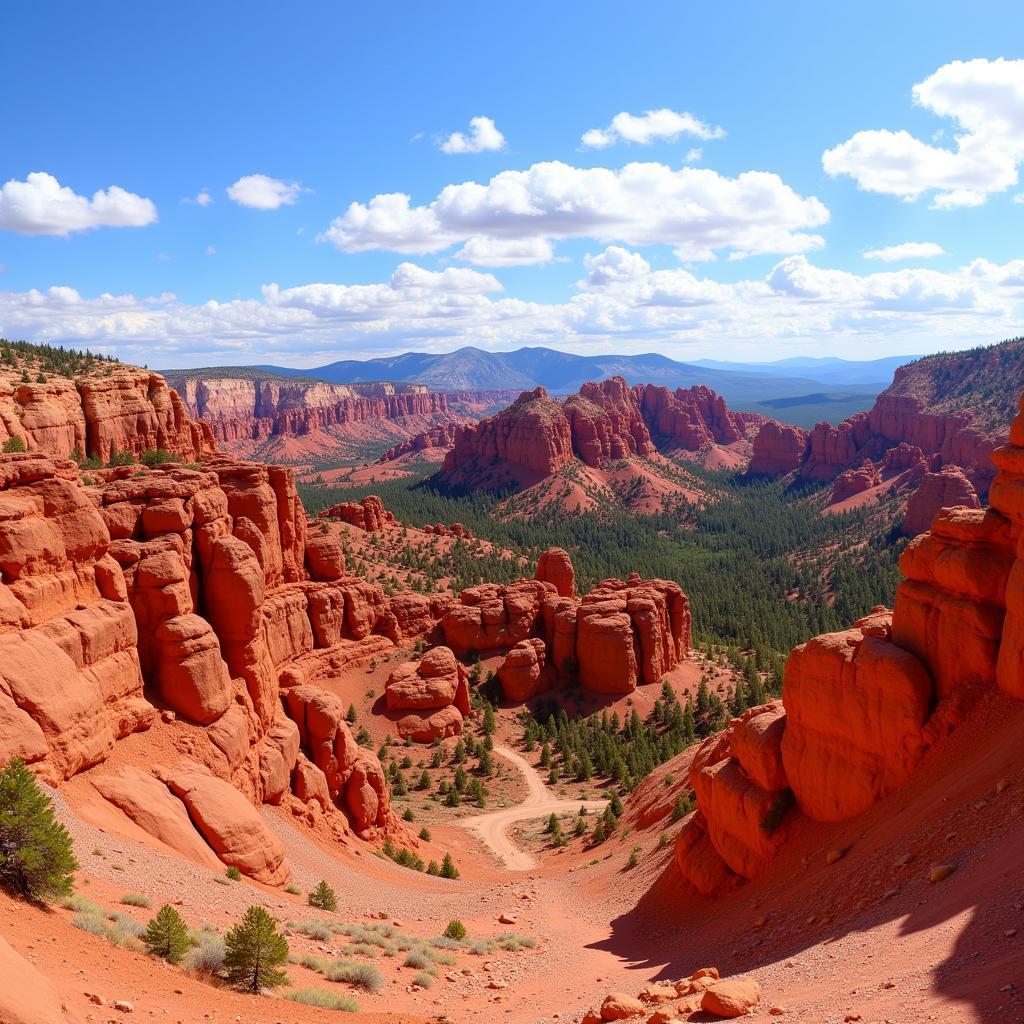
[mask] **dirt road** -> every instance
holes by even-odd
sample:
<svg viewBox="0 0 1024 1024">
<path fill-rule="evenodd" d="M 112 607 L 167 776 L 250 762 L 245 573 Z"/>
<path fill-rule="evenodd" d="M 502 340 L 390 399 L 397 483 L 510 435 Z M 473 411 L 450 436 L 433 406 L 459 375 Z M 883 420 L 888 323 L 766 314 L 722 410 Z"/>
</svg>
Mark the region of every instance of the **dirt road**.
<svg viewBox="0 0 1024 1024">
<path fill-rule="evenodd" d="M 526 799 L 516 806 L 460 820 L 458 824 L 476 833 L 508 870 L 519 871 L 530 870 L 536 866 L 536 860 L 529 854 L 519 849 L 507 835 L 508 826 L 519 821 L 578 810 L 581 800 L 561 800 L 549 790 L 533 767 L 521 756 L 509 748 L 496 745 L 494 752 L 517 767 L 526 778 L 528 790 Z M 581 803 L 589 810 L 603 811 L 607 800 L 589 800 Z"/>
</svg>

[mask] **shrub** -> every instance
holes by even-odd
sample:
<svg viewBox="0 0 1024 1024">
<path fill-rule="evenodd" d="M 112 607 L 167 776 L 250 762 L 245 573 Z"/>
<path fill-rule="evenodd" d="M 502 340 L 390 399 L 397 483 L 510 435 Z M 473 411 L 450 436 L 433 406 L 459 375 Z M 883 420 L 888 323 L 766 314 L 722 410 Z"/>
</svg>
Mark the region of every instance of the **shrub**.
<svg viewBox="0 0 1024 1024">
<path fill-rule="evenodd" d="M 32 774 L 21 759 L 12 759 L 0 773 L 0 883 L 27 899 L 44 900 L 71 896 L 73 889 L 72 873 L 78 868 L 70 836 L 64 826 L 56 820 L 50 799 L 41 790 Z"/>
<path fill-rule="evenodd" d="M 26 447 L 23 439 L 19 436 L 10 436 L 3 444 L 3 453 L 21 453 L 26 451 Z"/>
<path fill-rule="evenodd" d="M 214 933 L 210 932 L 202 935 L 197 946 L 191 949 L 186 956 L 185 961 L 186 968 L 195 973 L 213 976 L 218 975 L 223 968 L 226 955 L 225 940 Z"/>
<path fill-rule="evenodd" d="M 120 902 L 125 905 L 134 906 L 147 909 L 152 907 L 152 902 L 148 897 L 135 893 L 128 892 L 123 895 Z"/>
<path fill-rule="evenodd" d="M 637 853 L 634 850 L 629 857 L 626 865 L 627 869 L 631 869 L 636 867 L 639 862 Z"/>
<path fill-rule="evenodd" d="M 230 982 L 242 989 L 258 994 L 261 989 L 277 987 L 287 983 L 287 976 L 279 969 L 288 959 L 288 944 L 285 938 L 277 933 L 276 922 L 266 910 L 256 905 L 249 907 L 242 921 L 231 929 L 226 936 L 224 965 Z"/>
<path fill-rule="evenodd" d="M 300 922 L 289 921 L 288 926 L 290 929 L 315 940 L 320 941 L 328 941 L 331 937 L 332 933 L 330 927 L 326 922 L 316 921 L 298 921 Z"/>
<path fill-rule="evenodd" d="M 337 900 L 335 891 L 327 884 L 325 880 L 321 880 L 308 897 L 307 901 L 309 906 L 328 911 L 335 911 L 337 908 Z"/>
<path fill-rule="evenodd" d="M 419 833 L 419 837 L 422 841 L 429 842 L 431 841 L 432 835 L 429 829 L 425 826 L 421 828 Z"/>
<path fill-rule="evenodd" d="M 301 895 L 302 891 L 296 884 L 290 884 L 285 888 L 285 892 L 292 895 Z"/>
<path fill-rule="evenodd" d="M 181 963 L 191 944 L 188 929 L 183 919 L 173 906 L 165 904 L 150 921 L 142 938 L 151 953 L 173 963 Z"/>
<path fill-rule="evenodd" d="M 231 866 L 226 869 L 225 873 L 225 877 L 233 881 L 240 881 L 242 876 L 239 868 L 235 866 Z"/>
<path fill-rule="evenodd" d="M 404 961 L 403 966 L 420 970 L 425 970 L 433 967 L 433 961 L 429 954 L 424 950 L 420 949 L 412 949 L 407 954 Z"/>
<path fill-rule="evenodd" d="M 446 938 L 458 941 L 464 940 L 467 934 L 467 930 L 463 923 L 457 919 L 452 919 L 446 927 L 444 934 Z"/>
<path fill-rule="evenodd" d="M 424 989 L 430 989 L 434 983 L 434 979 L 432 975 L 426 972 L 422 972 L 417 973 L 412 980 L 412 984 Z"/>
<path fill-rule="evenodd" d="M 302 1004 L 330 1010 L 352 1012 L 358 1012 L 358 1005 L 356 1001 L 351 995 L 331 993 L 317 988 L 304 988 L 285 993 L 284 998 Z"/>
<path fill-rule="evenodd" d="M 458 879 L 460 874 L 454 863 L 450 853 L 446 853 L 443 860 L 440 873 L 441 877 L 449 879 Z"/>
<path fill-rule="evenodd" d="M 336 961 L 329 965 L 324 975 L 327 979 L 334 982 L 346 982 L 371 993 L 376 993 L 384 987 L 384 979 L 379 970 L 371 964 L 364 964 L 341 961 Z"/>
<path fill-rule="evenodd" d="M 150 468 L 167 463 L 176 463 L 181 461 L 177 456 L 163 448 L 148 449 L 141 454 L 139 461 L 144 465 Z"/>
<path fill-rule="evenodd" d="M 781 791 L 774 797 L 771 805 L 760 823 L 760 828 L 769 835 L 774 832 L 795 802 L 792 790 L 787 789 Z"/>
</svg>

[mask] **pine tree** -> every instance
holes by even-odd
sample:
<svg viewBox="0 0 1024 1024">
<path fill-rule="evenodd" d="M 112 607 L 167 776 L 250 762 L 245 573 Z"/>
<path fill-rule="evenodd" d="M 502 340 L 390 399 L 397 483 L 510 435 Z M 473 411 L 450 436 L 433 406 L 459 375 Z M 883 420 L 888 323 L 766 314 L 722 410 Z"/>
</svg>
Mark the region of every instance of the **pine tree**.
<svg viewBox="0 0 1024 1024">
<path fill-rule="evenodd" d="M 317 886 L 309 893 L 307 902 L 309 906 L 319 909 L 330 911 L 335 911 L 337 908 L 337 901 L 335 891 L 327 884 L 325 880 L 321 880 Z"/>
<path fill-rule="evenodd" d="M 258 994 L 262 989 L 276 987 L 288 983 L 288 977 L 279 968 L 287 962 L 289 949 L 286 939 L 277 933 L 275 920 L 264 908 L 254 905 L 247 910 L 242 921 L 231 929 L 225 937 L 226 950 L 224 963 L 229 981 L 243 990 Z"/>
<path fill-rule="evenodd" d="M 493 735 L 496 731 L 497 726 L 495 713 L 492 706 L 489 702 L 485 707 L 483 717 L 482 727 L 485 734 L 489 735 Z"/>
<path fill-rule="evenodd" d="M 454 863 L 454 861 L 450 853 L 446 853 L 443 860 L 440 873 L 442 878 L 453 879 L 458 879 L 460 874 Z"/>
<path fill-rule="evenodd" d="M 73 890 L 72 873 L 79 868 L 73 852 L 72 840 L 66 829 L 56 820 L 50 799 L 40 789 L 35 778 L 21 759 L 12 759 L 0 773 L 0 883 L 24 897 L 34 900 L 45 900 L 70 895 Z"/>
<path fill-rule="evenodd" d="M 189 933 L 185 921 L 173 906 L 165 904 L 149 922 L 143 940 L 151 953 L 172 963 L 177 964 L 183 959 L 191 944 Z"/>
</svg>

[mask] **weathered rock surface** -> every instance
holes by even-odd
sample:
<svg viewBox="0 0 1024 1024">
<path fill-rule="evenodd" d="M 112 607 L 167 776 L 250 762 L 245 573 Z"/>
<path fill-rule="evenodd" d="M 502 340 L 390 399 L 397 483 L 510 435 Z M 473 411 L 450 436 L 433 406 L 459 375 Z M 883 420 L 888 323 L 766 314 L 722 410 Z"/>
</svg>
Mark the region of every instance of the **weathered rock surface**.
<svg viewBox="0 0 1024 1024">
<path fill-rule="evenodd" d="M 7 1024 L 72 1024 L 77 1019 L 66 1013 L 54 988 L 45 976 L 34 966 L 11 947 L 4 937 L 0 935 L 0 978 L 3 982 L 0 986 L 0 1020 Z"/>
<path fill-rule="evenodd" d="M 442 646 L 427 652 L 419 662 L 406 662 L 397 667 L 387 681 L 385 694 L 388 710 L 392 712 L 411 711 L 417 713 L 403 715 L 398 721 L 399 736 L 418 742 L 427 742 L 461 733 L 463 718 L 471 711 L 467 674 L 450 648 Z"/>
<path fill-rule="evenodd" d="M 930 529 L 933 521 L 940 509 L 953 507 L 980 508 L 980 502 L 973 486 L 960 467 L 949 465 L 934 473 L 926 473 L 915 491 L 910 495 L 902 528 L 904 535 L 913 537 Z"/>
<path fill-rule="evenodd" d="M 348 502 L 339 504 L 322 511 L 320 515 L 325 518 L 336 519 L 368 532 L 378 532 L 386 526 L 394 524 L 396 520 L 393 514 L 385 508 L 382 499 L 375 495 L 370 495 L 357 502 Z"/>
<path fill-rule="evenodd" d="M 779 476 L 795 471 L 802 465 L 805 458 L 808 444 L 808 434 L 800 428 L 769 421 L 758 430 L 753 442 L 753 453 L 748 472 L 752 475 Z"/>
<path fill-rule="evenodd" d="M 802 811 L 818 821 L 839 821 L 855 816 L 904 782 L 911 775 L 924 751 L 923 728 L 930 710 L 934 686 L 926 669 L 915 656 L 891 642 L 890 617 L 878 611 L 848 631 L 820 636 L 793 650 L 787 663 L 783 693 L 787 719 L 781 747 L 786 776 Z"/>
<path fill-rule="evenodd" d="M 553 547 L 543 552 L 538 560 L 535 572 L 535 579 L 553 585 L 559 597 L 575 597 L 575 573 L 570 556 L 563 548 Z"/>
<path fill-rule="evenodd" d="M 514 703 L 526 703 L 550 685 L 550 678 L 546 670 L 546 647 L 544 641 L 538 638 L 532 638 L 520 642 L 510 649 L 497 673 L 504 700 Z"/>
<path fill-rule="evenodd" d="M 171 767 L 157 766 L 153 771 L 184 804 L 193 823 L 222 861 L 256 880 L 269 885 L 283 885 L 290 877 L 283 844 L 262 820 L 253 805 L 233 786 L 196 766 L 191 768 L 184 764 Z"/>
</svg>

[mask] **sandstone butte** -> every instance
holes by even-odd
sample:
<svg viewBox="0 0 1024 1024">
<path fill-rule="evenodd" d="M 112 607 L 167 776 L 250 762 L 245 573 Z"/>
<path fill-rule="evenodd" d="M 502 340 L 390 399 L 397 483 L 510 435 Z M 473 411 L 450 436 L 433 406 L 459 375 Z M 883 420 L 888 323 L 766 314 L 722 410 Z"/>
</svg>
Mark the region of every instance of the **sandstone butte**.
<svg viewBox="0 0 1024 1024">
<path fill-rule="evenodd" d="M 900 557 L 903 576 L 892 611 L 879 607 L 845 631 L 819 636 L 794 649 L 786 664 L 782 700 L 748 710 L 725 729 L 677 759 L 696 795 L 697 809 L 686 819 L 674 845 L 676 870 L 701 894 L 721 894 L 764 872 L 802 816 L 818 822 L 842 822 L 859 815 L 909 780 L 926 752 L 955 729 L 984 691 L 995 690 L 1024 700 L 1024 399 L 1007 443 L 991 452 L 995 470 L 988 509 L 977 508 L 961 474 L 944 470 L 931 476 L 951 482 L 969 503 L 940 509 L 929 531 L 918 534 Z"/>
<path fill-rule="evenodd" d="M 598 382 L 587 382 L 578 393 L 561 400 L 553 399 L 543 387 L 524 393 L 507 409 L 478 423 L 456 427 L 452 444 L 442 468 L 442 479 L 482 487 L 507 478 L 530 484 L 559 472 L 577 460 L 593 470 L 620 460 L 651 457 L 660 451 L 708 454 L 712 449 L 748 446 L 755 430 L 766 421 L 761 415 L 731 412 L 723 399 L 705 385 L 673 391 L 658 385 L 629 386 L 621 376 Z"/>
<path fill-rule="evenodd" d="M 1015 378 L 1013 368 L 996 366 L 1001 354 L 1019 369 L 1024 363 L 1024 345 L 1011 341 L 988 350 L 926 359 L 897 368 L 892 385 L 878 395 L 871 410 L 858 413 L 836 425 L 821 422 L 809 431 L 768 421 L 754 435 L 749 474 L 775 477 L 795 473 L 800 480 L 833 483 L 831 503 L 836 505 L 883 483 L 909 498 L 903 533 L 912 537 L 927 529 L 939 508 L 957 504 L 979 507 L 996 473 L 990 454 L 1007 440 L 1012 411 L 1000 403 Z M 988 374 L 983 387 L 997 394 L 990 408 L 965 408 L 956 398 L 972 379 Z M 948 381 L 958 382 L 959 389 L 948 396 L 945 391 Z M 992 376 L 1000 377 L 998 385 L 991 384 Z"/>
</svg>

